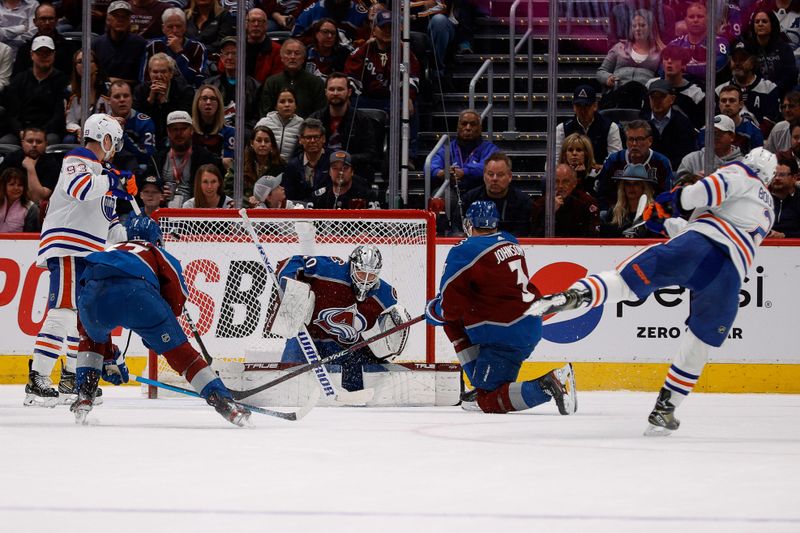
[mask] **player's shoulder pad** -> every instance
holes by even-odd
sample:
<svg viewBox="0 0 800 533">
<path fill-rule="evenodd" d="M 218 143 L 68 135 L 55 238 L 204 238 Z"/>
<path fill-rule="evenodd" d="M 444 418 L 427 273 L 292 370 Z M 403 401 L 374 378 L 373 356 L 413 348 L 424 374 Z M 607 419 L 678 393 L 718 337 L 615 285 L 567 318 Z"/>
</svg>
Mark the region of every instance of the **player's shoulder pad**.
<svg viewBox="0 0 800 533">
<path fill-rule="evenodd" d="M 96 157 L 94 153 L 85 147 L 76 147 L 68 152 L 64 157 L 66 158 L 71 157 L 76 157 L 84 159 L 89 159 L 93 161 L 99 162 Z"/>
<path fill-rule="evenodd" d="M 379 303 L 383 309 L 387 309 L 398 302 L 398 296 L 395 288 L 384 280 L 382 278 L 378 287 L 371 292 L 370 297 L 375 298 Z"/>
<path fill-rule="evenodd" d="M 347 261 L 335 256 L 304 256 L 305 266 L 305 275 L 308 276 L 349 279 L 349 272 Z"/>
</svg>

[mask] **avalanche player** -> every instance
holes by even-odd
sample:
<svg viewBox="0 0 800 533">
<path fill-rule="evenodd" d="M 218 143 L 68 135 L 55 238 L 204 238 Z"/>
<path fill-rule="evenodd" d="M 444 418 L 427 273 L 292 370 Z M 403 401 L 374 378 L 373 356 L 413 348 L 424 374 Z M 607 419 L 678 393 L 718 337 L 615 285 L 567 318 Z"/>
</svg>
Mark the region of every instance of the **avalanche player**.
<svg viewBox="0 0 800 533">
<path fill-rule="evenodd" d="M 123 131 L 116 120 L 105 114 L 94 114 L 87 118 L 84 128 L 84 147 L 75 148 L 64 157 L 58 182 L 53 192 L 41 232 L 37 262 L 37 266 L 49 268 L 50 278 L 46 317 L 35 343 L 24 405 L 54 406 L 59 400 L 59 393 L 51 386 L 50 375 L 66 340 L 67 348 L 67 367 L 63 370 L 59 391 L 68 395 L 74 391 L 75 351 L 78 343 L 76 305 L 79 289 L 78 284 L 84 265 L 84 257 L 90 253 L 104 249 L 110 233 L 113 240 L 115 231 L 123 232 L 116 215 L 116 198 L 131 199 L 131 195 L 124 189 L 118 173 L 106 171 L 108 163 L 122 146 Z"/>
<path fill-rule="evenodd" d="M 740 286 L 754 258 L 757 247 L 769 232 L 774 220 L 773 201 L 767 187 L 775 174 L 777 163 L 775 155 L 760 147 L 752 150 L 742 161 L 728 164 L 694 184 L 660 194 L 644 213 L 647 227 L 652 231 L 669 234 L 669 241 L 647 247 L 626 260 L 614 271 L 606 271 L 579 280 L 564 292 L 544 297 L 533 306 L 534 313 L 543 314 L 627 300 L 642 300 L 659 288 L 676 285 L 690 289 L 690 312 L 686 323 L 688 328 L 658 396 L 645 435 L 668 435 L 680 426 L 673 412 L 693 389 L 707 360 L 709 347 L 722 346 L 738 311 Z M 678 217 L 694 210 L 688 220 Z"/>
<path fill-rule="evenodd" d="M 527 309 L 539 295 L 538 289 L 530 282 L 523 250 L 514 236 L 497 228 L 500 215 L 493 201 L 478 201 L 470 205 L 464 217 L 464 228 L 467 238 L 450 250 L 446 260 L 438 296 L 430 301 L 426 308 L 426 318 L 432 325 L 443 326 L 454 347 L 463 370 L 477 391 L 477 405 L 485 413 L 503 413 L 528 409 L 554 399 L 562 416 L 574 413 L 577 407 L 575 384 L 571 364 L 531 381 L 516 382 L 522 362 L 528 358 L 541 337 L 542 322 L 540 317 L 530 316 Z"/>
<path fill-rule="evenodd" d="M 374 245 L 359 245 L 351 253 L 347 262 L 337 257 L 315 256 L 294 256 L 279 262 L 277 274 L 284 291 L 284 297 L 269 332 L 288 338 L 282 357 L 283 362 L 305 362 L 299 343 L 294 337 L 302 326 L 306 325 L 321 357 L 325 357 L 410 319 L 404 308 L 398 304 L 395 288 L 379 278 L 382 262 L 380 251 Z M 386 362 L 401 353 L 407 340 L 408 330 L 403 330 L 352 353 L 338 362 L 342 367 L 342 387 L 350 392 L 363 389 L 362 364 Z"/>
<path fill-rule="evenodd" d="M 76 382 L 77 398 L 71 407 L 77 422 L 83 422 L 91 408 L 100 377 L 116 385 L 127 382 L 129 375 L 123 358 L 111 341 L 110 332 L 119 325 L 129 329 L 141 336 L 146 346 L 163 355 L 174 370 L 186 378 L 195 390 L 228 421 L 240 426 L 245 425 L 251 412 L 235 402 L 228 390 L 199 354 L 189 343 L 176 317 L 180 314 L 188 294 L 178 260 L 160 248 L 161 232 L 157 224 L 145 215 L 130 217 L 126 224 L 128 241 L 113 245 L 105 251 L 89 254 L 85 259 L 85 268 L 80 283 L 82 287 L 78 305 L 81 333 L 78 356 Z"/>
</svg>

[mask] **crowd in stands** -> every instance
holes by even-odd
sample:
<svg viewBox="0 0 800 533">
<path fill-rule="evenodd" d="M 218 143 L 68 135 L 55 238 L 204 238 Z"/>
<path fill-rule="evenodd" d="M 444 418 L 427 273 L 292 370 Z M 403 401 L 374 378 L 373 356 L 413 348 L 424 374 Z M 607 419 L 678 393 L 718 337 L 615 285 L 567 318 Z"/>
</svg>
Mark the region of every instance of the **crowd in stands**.
<svg viewBox="0 0 800 533">
<path fill-rule="evenodd" d="M 81 29 L 81 1 L 0 0 L 0 143 L 20 146 L 0 161 L 0 227 L 4 231 L 34 230 L 46 212 L 46 202 L 59 177 L 59 153 L 49 153 L 46 146 L 82 143 L 81 101 L 88 97 L 90 113 L 107 113 L 119 121 L 125 131 L 124 144 L 113 163 L 137 175 L 140 203 L 149 214 L 159 207 L 234 207 L 234 141 L 237 126 L 245 129 L 243 206 L 256 207 L 364 208 L 382 206 L 374 180 L 385 171 L 384 134 L 390 109 L 391 13 L 381 4 L 356 0 L 102 0 L 93 2 L 89 95 L 82 94 L 83 56 L 79 41 L 62 33 Z M 784 175 L 772 187 L 779 210 L 774 236 L 796 236 L 800 230 L 800 207 L 795 190 L 800 155 L 800 0 L 745 0 L 714 3 L 721 29 L 713 36 L 717 87 L 705 87 L 707 3 L 675 0 L 619 0 L 609 10 L 609 49 L 595 76 L 574 88 L 571 117 L 557 125 L 554 179 L 556 237 L 649 236 L 643 228 L 629 233 L 638 200 L 703 176 L 705 149 L 713 149 L 715 165 L 740 160 L 752 148 L 763 145 L 779 155 Z M 448 182 L 460 213 L 476 200 L 495 200 L 502 216 L 501 227 L 521 236 L 544 236 L 546 197 L 532 198 L 514 187 L 512 160 L 483 135 L 480 112 L 468 108 L 459 114 L 455 138 L 432 157 L 432 187 Z M 409 110 L 412 165 L 416 155 L 423 81 L 443 92 L 452 89 L 452 53 L 472 51 L 471 32 L 481 11 L 478 0 L 428 0 L 412 7 Z M 718 111 L 713 124 L 714 147 L 705 147 L 705 99 L 714 97 Z M 236 9 L 246 9 L 243 50 L 238 50 Z M 604 110 L 632 109 L 637 116 L 620 122 Z M 245 80 L 236 80 L 237 55 L 244 52 Z M 236 87 L 244 85 L 245 109 L 236 110 Z M 461 225 L 456 216 L 442 232 L 457 234 Z M 445 168 L 445 150 L 449 151 L 450 168 Z"/>
</svg>

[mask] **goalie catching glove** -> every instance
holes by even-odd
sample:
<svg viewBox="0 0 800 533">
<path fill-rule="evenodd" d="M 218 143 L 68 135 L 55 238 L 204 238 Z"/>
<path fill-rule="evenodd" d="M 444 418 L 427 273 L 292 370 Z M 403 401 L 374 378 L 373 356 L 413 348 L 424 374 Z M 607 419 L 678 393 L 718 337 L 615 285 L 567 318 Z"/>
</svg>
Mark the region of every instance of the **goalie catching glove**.
<svg viewBox="0 0 800 533">
<path fill-rule="evenodd" d="M 375 356 L 386 361 L 391 361 L 404 350 L 409 334 L 409 329 L 407 327 L 367 345 Z M 411 316 L 403 306 L 395 304 L 379 315 L 373 327 L 367 330 L 362 333 L 362 339 L 367 340 L 396 326 L 402 324 L 411 320 Z"/>
<path fill-rule="evenodd" d="M 292 338 L 296 336 L 302 327 L 309 323 L 313 315 L 315 304 L 315 296 L 309 284 L 290 278 L 284 278 L 284 292 L 277 311 L 271 325 L 268 329 L 270 333 L 286 338 Z"/>
</svg>

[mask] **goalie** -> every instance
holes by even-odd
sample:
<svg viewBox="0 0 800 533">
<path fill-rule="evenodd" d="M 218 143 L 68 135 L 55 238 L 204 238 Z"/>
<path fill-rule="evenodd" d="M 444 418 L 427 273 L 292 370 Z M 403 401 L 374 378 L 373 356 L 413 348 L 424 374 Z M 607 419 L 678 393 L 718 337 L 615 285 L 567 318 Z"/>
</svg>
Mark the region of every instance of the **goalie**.
<svg viewBox="0 0 800 533">
<path fill-rule="evenodd" d="M 296 334 L 305 325 L 321 357 L 325 357 L 409 320 L 411 316 L 398 304 L 395 288 L 379 278 L 382 262 L 381 252 L 374 245 L 358 245 L 346 261 L 337 257 L 319 256 L 293 256 L 278 263 L 277 273 L 284 295 L 269 327 L 269 332 L 287 339 L 282 358 L 282 362 L 305 362 Z M 377 341 L 344 357 L 338 361 L 342 368 L 342 386 L 346 391 L 363 390 L 362 365 L 367 364 L 389 362 L 404 350 L 409 331 L 405 329 Z"/>
</svg>

